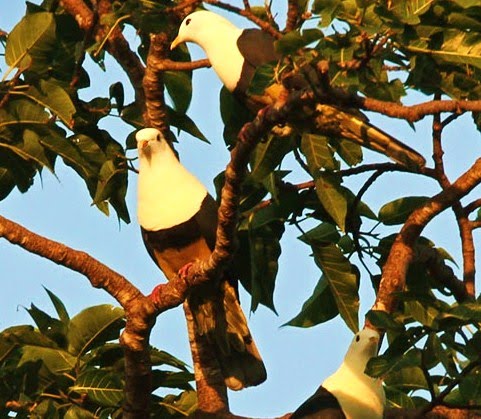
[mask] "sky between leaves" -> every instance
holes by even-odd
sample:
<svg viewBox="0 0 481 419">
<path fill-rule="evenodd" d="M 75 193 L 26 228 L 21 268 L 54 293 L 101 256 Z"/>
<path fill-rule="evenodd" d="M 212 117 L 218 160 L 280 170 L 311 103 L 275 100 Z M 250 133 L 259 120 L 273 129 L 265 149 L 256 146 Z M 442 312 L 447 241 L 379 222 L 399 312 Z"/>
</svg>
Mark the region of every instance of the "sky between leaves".
<svg viewBox="0 0 481 419">
<path fill-rule="evenodd" d="M 268 369 L 268 381 L 259 387 L 230 395 L 231 410 L 240 415 L 276 416 L 293 410 L 318 387 L 322 380 L 335 370 L 341 361 L 352 335 L 339 317 L 328 323 L 309 329 L 280 327 L 298 313 L 303 303 L 311 294 L 321 274 L 309 256 L 310 248 L 295 239 L 300 233 L 292 227 L 284 235 L 275 295 L 278 316 L 262 306 L 250 318 L 250 326 Z M 163 278 L 145 251 L 136 220 L 136 175 L 130 175 L 127 201 L 132 220 L 131 225 L 119 224 L 115 216 L 106 217 L 90 204 L 90 198 L 82 180 L 59 161 L 57 165 L 57 178 L 46 172 L 35 180 L 34 186 L 24 196 L 16 191 L 0 202 L 0 213 L 38 233 L 89 253 L 125 276 L 146 294 Z M 54 314 L 42 285 L 49 288 L 64 301 L 71 315 L 91 305 L 116 302 L 102 290 L 93 289 L 83 277 L 30 254 L 0 240 L 0 269 L 3 288 L 0 298 L 0 330 L 12 325 L 32 323 L 24 308 L 32 303 Z M 212 179 L 227 165 L 228 157 L 222 138 L 222 124 L 218 108 L 218 93 L 221 84 L 211 69 L 202 69 L 195 72 L 193 82 L 194 93 L 189 115 L 213 144 L 206 145 L 182 132 L 178 149 L 183 163 L 205 183 L 214 194 Z M 452 181 L 468 167 L 481 152 L 479 137 L 465 115 L 445 131 L 446 170 Z M 190 356 L 182 310 L 174 309 L 160 317 L 152 334 L 152 344 L 190 363 Z M 392 173 L 382 177 L 363 199 L 377 212 L 381 204 L 405 194 L 429 195 L 434 189 L 429 180 L 420 181 Z M 415 133 L 406 123 L 373 116 L 370 120 L 401 140 L 418 147 L 430 164 L 430 120 L 417 123 Z M 84 91 L 83 99 L 99 96 L 108 96 L 109 85 L 117 81 L 128 83 L 123 73 L 112 59 L 105 61 L 109 73 L 104 73 L 87 57 L 92 86 Z M 425 229 L 425 235 L 450 252 L 457 262 L 461 263 L 460 249 L 451 243 L 451 238 L 458 238 L 452 218 L 443 215 Z M 24 14 L 25 2 L 0 0 L 0 29 L 9 32 Z M 116 140 L 123 143 L 132 129 L 112 116 L 103 120 L 102 127 L 110 131 Z M 360 320 L 375 300 L 366 272 L 362 272 Z M 228 15 L 230 19 L 244 27 L 252 27 L 250 22 Z M 189 46 L 194 58 L 203 58 L 202 50 Z M 243 309 L 248 310 L 249 296 L 242 292 Z M 421 98 L 409 97 L 403 102 L 412 104 Z M 300 182 L 305 178 L 290 176 L 289 181 Z M 361 177 L 351 180 L 360 187 L 363 181 Z M 1 78 L 5 69 L 4 61 L 0 59 Z M 129 39 L 138 42 L 132 30 Z M 279 16 L 283 16 L 285 11 L 279 10 Z M 292 167 L 286 162 L 284 169 Z"/>
</svg>

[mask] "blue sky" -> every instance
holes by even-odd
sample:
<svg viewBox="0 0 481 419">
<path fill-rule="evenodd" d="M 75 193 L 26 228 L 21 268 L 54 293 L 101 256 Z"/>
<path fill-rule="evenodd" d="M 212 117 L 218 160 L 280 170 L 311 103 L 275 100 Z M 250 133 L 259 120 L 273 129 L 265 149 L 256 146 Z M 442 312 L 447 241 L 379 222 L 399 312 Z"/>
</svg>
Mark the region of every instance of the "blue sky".
<svg viewBox="0 0 481 419">
<path fill-rule="evenodd" d="M 280 415 L 293 410 L 318 387 L 322 380 L 335 370 L 341 361 L 352 335 L 339 318 L 314 328 L 302 329 L 280 326 L 298 313 L 302 304 L 311 294 L 321 274 L 309 256 L 309 248 L 295 238 L 300 234 L 293 228 L 288 228 L 282 242 L 283 249 L 276 288 L 275 301 L 279 316 L 261 306 L 250 318 L 250 327 L 268 368 L 268 381 L 261 386 L 231 394 L 230 400 L 233 413 L 260 417 Z M 136 175 L 130 174 L 127 200 L 133 222 L 129 225 L 119 224 L 115 216 L 107 217 L 93 207 L 84 183 L 59 160 L 57 164 L 57 178 L 46 172 L 35 180 L 34 186 L 25 195 L 15 191 L 0 203 L 0 214 L 13 220 L 38 233 L 90 254 L 125 276 L 146 294 L 164 278 L 144 249 L 136 219 Z M 90 305 L 116 302 L 104 291 L 92 288 L 86 278 L 31 254 L 0 239 L 0 262 L 3 291 L 0 297 L 0 329 L 17 324 L 31 323 L 24 308 L 32 303 L 53 313 L 42 286 L 49 288 L 65 302 L 71 315 Z M 178 150 L 183 164 L 199 177 L 213 194 L 212 180 L 226 165 L 229 158 L 222 139 L 222 124 L 218 108 L 218 94 L 220 83 L 211 68 L 195 71 L 193 101 L 188 113 L 211 141 L 211 146 L 184 134 L 180 134 Z M 445 145 L 448 175 L 453 180 L 474 162 L 481 153 L 479 133 L 474 130 L 469 116 L 465 115 L 445 131 Z M 364 199 L 376 213 L 383 203 L 404 195 L 428 195 L 438 192 L 433 180 L 418 180 L 413 176 L 385 175 L 369 190 Z M 152 344 L 190 363 L 190 356 L 182 310 L 178 308 L 161 315 L 152 333 Z M 406 123 L 373 116 L 371 120 L 393 135 L 419 149 L 431 165 L 430 134 L 430 120 L 417 124 L 415 133 Z M 439 246 L 447 249 L 461 266 L 458 235 L 452 216 L 446 212 L 426 229 L 425 234 Z M 122 80 L 128 86 L 125 76 L 113 60 L 106 59 L 107 73 L 103 73 L 87 58 L 88 68 L 95 72 L 91 87 L 82 92 L 84 99 L 108 95 L 109 84 Z M 9 32 L 24 12 L 24 3 L 0 0 L 0 28 Z M 132 129 L 116 117 L 103 119 L 102 125 L 122 144 Z M 375 299 L 369 284 L 369 277 L 363 271 L 361 281 L 361 319 Z M 297 171 L 288 179 L 294 183 L 307 180 L 301 171 Z M 243 292 L 241 296 L 246 314 L 249 306 L 249 296 Z M 204 56 L 198 47 L 191 48 L 195 58 Z M 407 99 L 406 103 L 427 99 L 416 95 Z M 360 188 L 362 178 L 355 178 L 349 184 Z M 234 19 L 247 28 L 253 26 L 249 21 Z M 287 169 L 294 169 L 295 165 L 289 159 L 283 166 Z M 379 159 L 377 155 L 366 153 L 368 159 Z M 5 66 L 2 59 L 0 67 L 4 72 Z M 138 42 L 131 30 L 130 37 Z"/>
</svg>

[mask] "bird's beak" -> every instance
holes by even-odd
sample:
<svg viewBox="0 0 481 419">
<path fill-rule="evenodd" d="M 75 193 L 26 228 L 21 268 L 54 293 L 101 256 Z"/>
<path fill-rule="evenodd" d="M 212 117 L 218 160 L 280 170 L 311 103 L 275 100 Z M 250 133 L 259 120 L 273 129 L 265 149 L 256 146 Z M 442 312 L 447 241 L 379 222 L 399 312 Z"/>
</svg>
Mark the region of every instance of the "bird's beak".
<svg viewBox="0 0 481 419">
<path fill-rule="evenodd" d="M 178 35 L 171 44 L 170 49 L 172 50 L 176 48 L 179 44 L 183 43 L 183 42 L 179 37 Z"/>
<path fill-rule="evenodd" d="M 147 146 L 148 148 L 149 142 L 150 141 L 145 140 L 144 141 L 140 141 L 139 144 L 139 149 L 144 150 Z"/>
</svg>

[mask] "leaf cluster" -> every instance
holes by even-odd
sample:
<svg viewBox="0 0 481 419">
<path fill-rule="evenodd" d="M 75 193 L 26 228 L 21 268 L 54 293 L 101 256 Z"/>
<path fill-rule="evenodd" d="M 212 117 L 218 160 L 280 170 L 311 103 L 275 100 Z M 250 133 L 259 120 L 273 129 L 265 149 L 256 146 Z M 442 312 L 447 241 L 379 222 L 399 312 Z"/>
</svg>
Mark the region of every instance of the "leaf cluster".
<svg viewBox="0 0 481 419">
<path fill-rule="evenodd" d="M 37 417 L 62 418 L 113 418 L 122 416 L 122 403 L 124 395 L 124 353 L 118 341 L 119 334 L 125 324 L 123 310 L 106 304 L 87 308 L 71 318 L 61 300 L 50 291 L 46 290 L 56 312 L 55 318 L 33 304 L 27 310 L 36 326 L 23 325 L 10 327 L 0 332 L 0 415 L 5 418 L 15 411 L 18 418 Z M 194 377 L 184 363 L 166 352 L 152 347 L 153 382 L 152 409 L 155 417 L 175 418 L 184 416 L 195 409 L 196 403 L 195 393 L 190 384 Z M 178 394 L 165 394 L 172 389 L 176 389 Z"/>
</svg>

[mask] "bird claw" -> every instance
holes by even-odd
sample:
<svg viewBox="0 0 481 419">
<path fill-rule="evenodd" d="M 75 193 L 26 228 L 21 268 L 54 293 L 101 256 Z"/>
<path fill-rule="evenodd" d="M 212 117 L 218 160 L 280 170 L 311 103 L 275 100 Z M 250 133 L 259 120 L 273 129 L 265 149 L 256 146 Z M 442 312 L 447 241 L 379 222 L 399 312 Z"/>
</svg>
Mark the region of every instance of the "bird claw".
<svg viewBox="0 0 481 419">
<path fill-rule="evenodd" d="M 151 293 L 148 297 L 156 306 L 160 305 L 161 301 L 162 289 L 165 284 L 159 284 L 153 289 Z"/>
<path fill-rule="evenodd" d="M 188 275 L 190 269 L 194 264 L 193 262 L 189 262 L 179 269 L 178 274 L 179 277 L 183 279 L 185 279 Z"/>
</svg>

